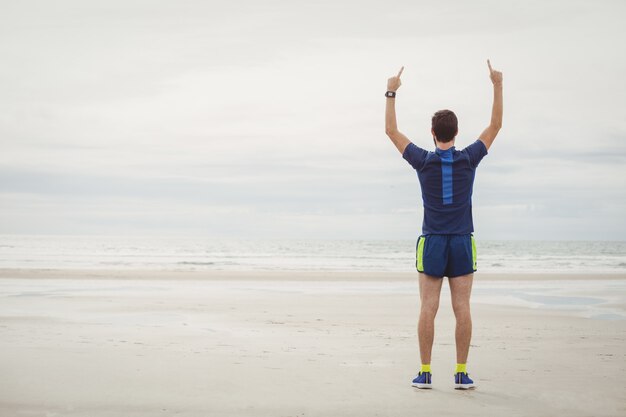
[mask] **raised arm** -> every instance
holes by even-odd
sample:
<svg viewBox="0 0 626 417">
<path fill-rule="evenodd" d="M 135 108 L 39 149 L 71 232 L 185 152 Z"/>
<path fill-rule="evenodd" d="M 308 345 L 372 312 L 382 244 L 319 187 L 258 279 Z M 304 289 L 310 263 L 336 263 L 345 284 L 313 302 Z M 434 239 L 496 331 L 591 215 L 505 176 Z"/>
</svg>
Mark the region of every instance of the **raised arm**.
<svg viewBox="0 0 626 417">
<path fill-rule="evenodd" d="M 493 100 L 491 120 L 489 125 L 481 134 L 479 138 L 485 145 L 488 150 L 496 137 L 502 125 L 503 109 L 503 100 L 502 73 L 498 71 L 493 70 L 489 60 L 487 61 L 490 73 L 490 77 L 493 84 Z"/>
<path fill-rule="evenodd" d="M 395 94 L 394 97 L 387 97 L 386 100 L 385 127 L 385 132 L 392 141 L 400 153 L 404 153 L 405 148 L 411 142 L 408 138 L 398 130 L 397 126 L 395 108 Z M 400 77 L 403 71 L 404 67 L 402 67 L 397 75 L 388 79 L 387 90 L 395 93 L 401 84 Z"/>
</svg>

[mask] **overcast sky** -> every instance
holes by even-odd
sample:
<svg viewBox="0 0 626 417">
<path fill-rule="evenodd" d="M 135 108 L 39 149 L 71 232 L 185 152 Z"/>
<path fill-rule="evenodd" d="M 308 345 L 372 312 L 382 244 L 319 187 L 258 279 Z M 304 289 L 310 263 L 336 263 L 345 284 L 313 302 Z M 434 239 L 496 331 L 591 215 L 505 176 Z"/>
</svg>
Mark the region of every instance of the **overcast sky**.
<svg viewBox="0 0 626 417">
<path fill-rule="evenodd" d="M 430 117 L 437 109 L 450 108 L 459 116 L 458 149 L 472 143 L 490 120 L 492 91 L 485 59 L 504 74 L 504 124 L 496 141 L 478 169 L 474 192 L 475 235 L 484 239 L 626 239 L 626 57 L 624 53 L 626 5 L 623 1 L 314 1 L 14 1 L 0 0 L 0 234 L 146 234 L 250 238 L 413 238 L 420 234 L 422 215 L 420 189 L 415 173 L 383 133 L 386 79 L 405 66 L 397 101 L 398 128 L 420 147 L 431 148 Z"/>
</svg>

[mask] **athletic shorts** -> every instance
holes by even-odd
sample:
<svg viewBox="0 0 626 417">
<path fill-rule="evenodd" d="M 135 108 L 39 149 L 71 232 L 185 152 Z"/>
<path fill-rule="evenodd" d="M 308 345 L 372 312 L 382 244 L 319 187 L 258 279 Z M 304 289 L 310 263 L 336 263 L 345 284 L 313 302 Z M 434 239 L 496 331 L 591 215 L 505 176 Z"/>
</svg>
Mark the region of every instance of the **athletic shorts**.
<svg viewBox="0 0 626 417">
<path fill-rule="evenodd" d="M 477 266 L 476 247 L 474 238 L 472 234 L 460 235 L 444 235 L 431 234 L 420 236 L 417 241 L 416 248 L 416 267 L 418 272 L 422 272 L 430 276 L 443 278 L 445 276 L 450 278 L 470 274 L 477 270 Z"/>
</svg>

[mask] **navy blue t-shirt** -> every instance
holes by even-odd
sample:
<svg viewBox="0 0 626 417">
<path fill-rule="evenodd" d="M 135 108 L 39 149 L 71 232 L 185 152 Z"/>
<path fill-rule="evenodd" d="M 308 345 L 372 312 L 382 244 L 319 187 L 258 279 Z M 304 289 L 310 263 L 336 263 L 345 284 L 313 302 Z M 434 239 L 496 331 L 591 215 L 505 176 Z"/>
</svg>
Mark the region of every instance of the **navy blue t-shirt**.
<svg viewBox="0 0 626 417">
<path fill-rule="evenodd" d="M 459 152 L 454 146 L 447 150 L 437 149 L 433 152 L 425 150 L 411 143 L 406 147 L 402 157 L 407 160 L 416 171 L 421 187 L 424 210 L 422 234 L 468 234 L 473 232 L 472 207 L 471 199 L 476 168 L 484 156 L 488 153 L 485 145 L 481 140 L 477 140 Z"/>
</svg>

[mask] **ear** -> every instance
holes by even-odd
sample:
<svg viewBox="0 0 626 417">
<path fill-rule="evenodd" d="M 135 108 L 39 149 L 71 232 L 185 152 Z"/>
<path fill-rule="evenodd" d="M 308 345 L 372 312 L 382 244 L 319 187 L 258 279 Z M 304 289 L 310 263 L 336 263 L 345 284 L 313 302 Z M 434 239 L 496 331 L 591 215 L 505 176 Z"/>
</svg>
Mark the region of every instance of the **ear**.
<svg viewBox="0 0 626 417">
<path fill-rule="evenodd" d="M 435 137 L 436 139 L 436 136 L 434 131 L 435 130 L 431 128 L 431 133 L 434 139 Z"/>
</svg>

